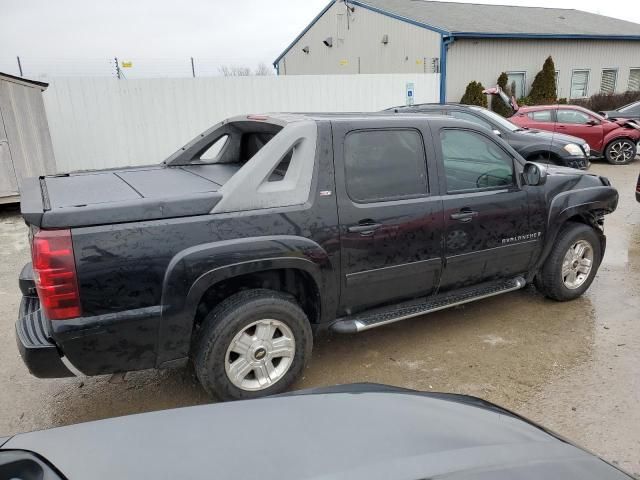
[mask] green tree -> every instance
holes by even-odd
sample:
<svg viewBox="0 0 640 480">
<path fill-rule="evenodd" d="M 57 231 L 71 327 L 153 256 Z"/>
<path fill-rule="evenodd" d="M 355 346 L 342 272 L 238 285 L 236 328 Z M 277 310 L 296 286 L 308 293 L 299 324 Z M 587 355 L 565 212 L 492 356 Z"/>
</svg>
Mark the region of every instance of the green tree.
<svg viewBox="0 0 640 480">
<path fill-rule="evenodd" d="M 461 104 L 482 106 L 486 108 L 488 103 L 487 100 L 486 95 L 482 93 L 485 87 L 480 82 L 472 81 L 467 86 L 464 94 L 460 101 Z"/>
<path fill-rule="evenodd" d="M 512 115 L 513 112 L 509 106 L 505 104 L 503 100 L 498 96 L 494 95 L 491 100 L 491 108 L 494 112 L 499 114 L 504 117 L 508 117 Z M 508 75 L 503 71 L 497 79 L 497 85 L 504 91 L 507 96 L 511 96 L 510 90 L 508 86 Z"/>
<path fill-rule="evenodd" d="M 543 104 L 553 104 L 557 102 L 557 96 L 555 74 L 555 66 L 552 58 L 550 55 L 545 61 L 542 70 L 536 74 L 531 89 L 529 96 L 528 96 L 533 105 Z"/>
</svg>

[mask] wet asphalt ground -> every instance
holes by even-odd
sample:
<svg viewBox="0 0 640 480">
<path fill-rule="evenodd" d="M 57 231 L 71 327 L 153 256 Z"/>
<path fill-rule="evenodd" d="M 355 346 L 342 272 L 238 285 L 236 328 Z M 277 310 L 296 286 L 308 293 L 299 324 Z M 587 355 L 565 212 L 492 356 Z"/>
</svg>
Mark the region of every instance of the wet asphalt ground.
<svg viewBox="0 0 640 480">
<path fill-rule="evenodd" d="M 325 336 L 316 341 L 313 358 L 297 388 L 356 382 L 376 382 L 423 390 L 455 392 L 478 396 L 517 412 L 557 432 L 640 477 L 640 204 L 635 202 L 634 191 L 640 165 L 638 161 L 625 167 L 596 162 L 590 169 L 610 178 L 621 194 L 618 210 L 606 218 L 607 252 L 596 279 L 585 296 L 570 303 L 558 303 L 541 297 L 533 287 L 351 336 Z M 191 369 L 135 372 L 123 375 L 82 378 L 42 380 L 31 377 L 19 356 L 14 337 L 14 326 L 20 298 L 16 277 L 29 256 L 25 227 L 16 210 L 4 207 L 0 213 L 0 436 L 121 415 L 211 402 L 196 382 Z"/>
</svg>

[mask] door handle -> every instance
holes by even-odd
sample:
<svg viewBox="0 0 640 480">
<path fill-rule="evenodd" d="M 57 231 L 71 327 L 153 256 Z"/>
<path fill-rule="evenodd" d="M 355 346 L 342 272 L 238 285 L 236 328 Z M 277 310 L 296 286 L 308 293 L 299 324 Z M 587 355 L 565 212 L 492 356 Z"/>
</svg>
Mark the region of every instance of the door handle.
<svg viewBox="0 0 640 480">
<path fill-rule="evenodd" d="M 478 212 L 465 208 L 459 211 L 458 213 L 454 213 L 450 215 L 451 220 L 456 220 L 465 223 L 469 222 L 478 215 Z"/>
<path fill-rule="evenodd" d="M 356 225 L 348 227 L 347 231 L 350 233 L 358 233 L 362 236 L 368 236 L 372 235 L 375 231 L 383 226 L 382 224 L 367 219 L 361 221 Z"/>
</svg>

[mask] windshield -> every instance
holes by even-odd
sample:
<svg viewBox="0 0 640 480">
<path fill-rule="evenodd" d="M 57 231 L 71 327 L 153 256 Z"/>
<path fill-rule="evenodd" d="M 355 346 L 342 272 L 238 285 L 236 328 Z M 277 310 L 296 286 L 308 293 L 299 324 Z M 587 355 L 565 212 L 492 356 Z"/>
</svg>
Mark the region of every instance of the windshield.
<svg viewBox="0 0 640 480">
<path fill-rule="evenodd" d="M 635 107 L 640 107 L 640 102 L 633 102 L 633 103 L 626 105 L 618 109 L 618 111 L 623 112 L 632 111 L 630 110 L 635 110 Z"/>
<path fill-rule="evenodd" d="M 514 131 L 521 130 L 521 128 L 512 123 L 500 115 L 496 113 L 481 107 L 474 106 L 470 106 L 469 108 L 480 113 L 484 115 L 496 123 L 498 123 L 500 127 L 512 132 Z"/>
</svg>

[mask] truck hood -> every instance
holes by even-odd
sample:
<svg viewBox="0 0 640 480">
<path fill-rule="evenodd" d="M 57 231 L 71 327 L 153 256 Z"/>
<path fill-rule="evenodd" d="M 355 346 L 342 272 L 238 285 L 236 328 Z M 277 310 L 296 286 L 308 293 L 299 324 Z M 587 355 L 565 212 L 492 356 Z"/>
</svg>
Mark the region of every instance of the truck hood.
<svg viewBox="0 0 640 480">
<path fill-rule="evenodd" d="M 198 165 L 174 167 L 160 165 L 155 166 L 83 172 L 27 179 L 21 193 L 21 213 L 28 224 L 46 228 L 75 227 L 208 214 L 221 198 L 219 189 L 240 167 L 233 165 Z"/>
<path fill-rule="evenodd" d="M 548 181 L 554 184 L 563 185 L 565 190 L 569 190 L 573 188 L 579 188 L 602 187 L 611 188 L 610 182 L 607 178 L 585 170 L 581 170 L 573 168 L 548 164 L 543 167 L 547 169 Z"/>
<path fill-rule="evenodd" d="M 48 460 L 68 479 L 121 480 L 148 478 L 204 479 L 225 478 L 274 480 L 327 479 L 410 479 L 442 477 L 457 479 L 555 478 L 589 480 L 628 479 L 626 475 L 593 456 L 500 408 L 478 399 L 456 395 L 423 393 L 374 385 L 350 385 L 262 399 L 192 407 L 122 417 L 15 436 L 5 445 L 6 449 L 29 450 Z"/>
<path fill-rule="evenodd" d="M 607 178 L 590 172 L 566 167 L 546 165 L 547 181 L 543 187 L 546 200 L 549 204 L 555 203 L 556 207 L 569 208 L 568 200 L 573 197 L 575 203 L 584 205 L 589 204 L 591 210 L 607 213 L 613 212 L 617 207 L 619 196 L 617 191 Z"/>
</svg>

